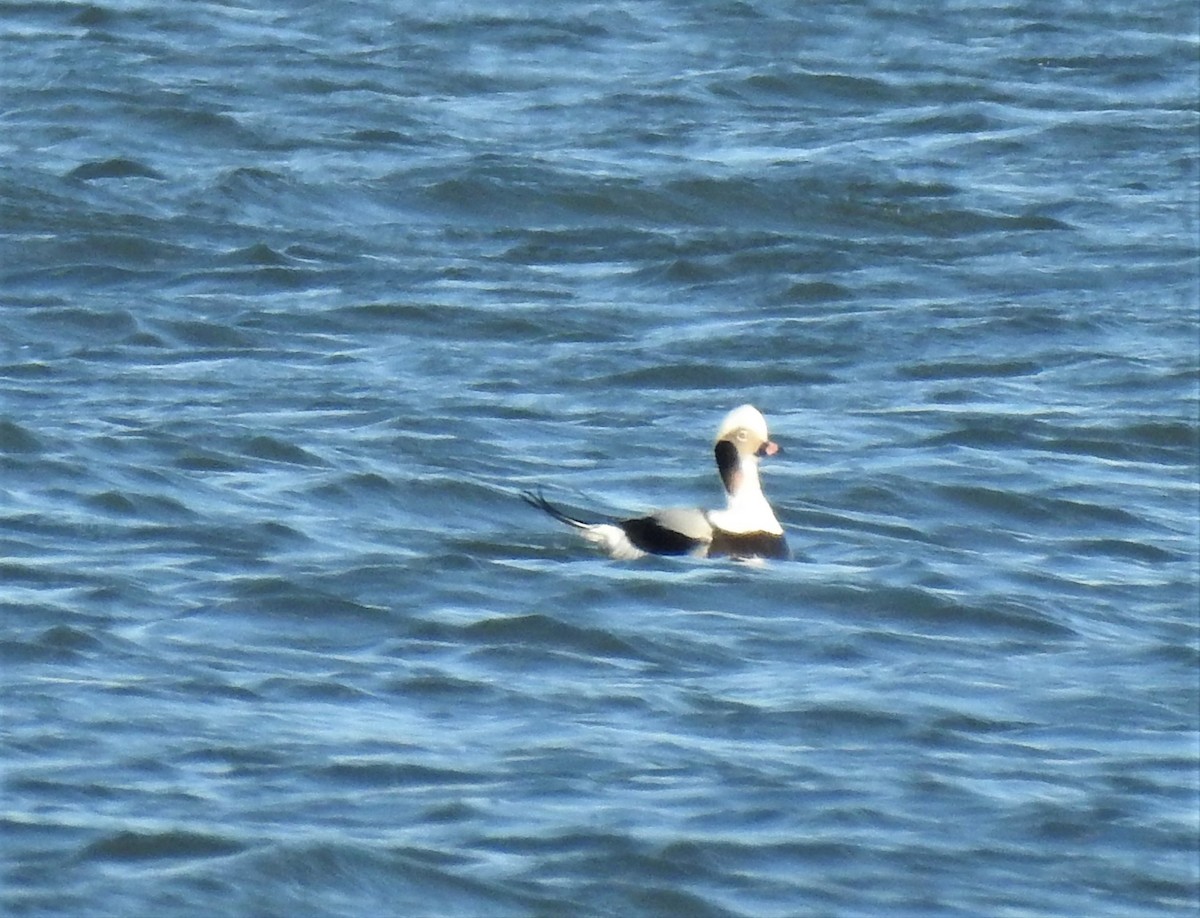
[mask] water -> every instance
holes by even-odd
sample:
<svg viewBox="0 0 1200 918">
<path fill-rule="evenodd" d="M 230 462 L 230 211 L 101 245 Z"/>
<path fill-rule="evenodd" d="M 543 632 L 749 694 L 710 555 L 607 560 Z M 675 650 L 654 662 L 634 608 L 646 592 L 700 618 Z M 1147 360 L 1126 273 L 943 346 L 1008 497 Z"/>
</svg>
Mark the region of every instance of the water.
<svg viewBox="0 0 1200 918">
<path fill-rule="evenodd" d="M 0 17 L 0 528 L 4 741 L 2 906 L 9 915 L 1156 916 L 1196 914 L 1198 865 L 1198 150 L 1196 9 L 1187 2 L 933 5 L 745 2 L 350 4 L 113 3 L 9 3 Z M 725 410 L 755 402 L 786 451 L 764 473 L 797 559 L 770 566 L 602 559 L 517 499 L 530 486 L 572 506 L 620 512 L 718 499 L 709 439 Z"/>
</svg>

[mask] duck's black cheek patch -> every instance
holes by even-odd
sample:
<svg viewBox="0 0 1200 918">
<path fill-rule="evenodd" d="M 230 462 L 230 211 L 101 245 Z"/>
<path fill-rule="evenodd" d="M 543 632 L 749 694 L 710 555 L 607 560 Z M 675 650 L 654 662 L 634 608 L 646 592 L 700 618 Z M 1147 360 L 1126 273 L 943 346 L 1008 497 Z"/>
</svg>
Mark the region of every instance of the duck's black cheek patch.
<svg viewBox="0 0 1200 918">
<path fill-rule="evenodd" d="M 716 443 L 714 450 L 719 472 L 727 493 L 733 494 L 740 484 L 741 474 L 737 448 L 731 441 L 721 440 Z"/>
</svg>

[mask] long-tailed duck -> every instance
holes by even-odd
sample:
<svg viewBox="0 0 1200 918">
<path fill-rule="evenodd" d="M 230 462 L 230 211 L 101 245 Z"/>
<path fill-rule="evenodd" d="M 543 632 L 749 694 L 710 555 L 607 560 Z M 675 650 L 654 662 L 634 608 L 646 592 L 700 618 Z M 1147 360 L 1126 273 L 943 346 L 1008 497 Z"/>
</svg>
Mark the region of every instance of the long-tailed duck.
<svg viewBox="0 0 1200 918">
<path fill-rule="evenodd" d="M 667 508 L 637 518 L 589 523 L 568 515 L 548 502 L 540 493 L 523 492 L 523 499 L 556 519 L 578 530 L 585 539 L 598 545 L 614 559 L 629 560 L 650 554 L 745 559 L 785 559 L 791 557 L 782 528 L 763 494 L 759 477 L 759 458 L 777 454 L 781 449 L 769 439 L 765 418 L 754 406 L 745 404 L 728 413 L 718 429 L 714 447 L 716 464 L 728 498 L 724 509 Z"/>
</svg>

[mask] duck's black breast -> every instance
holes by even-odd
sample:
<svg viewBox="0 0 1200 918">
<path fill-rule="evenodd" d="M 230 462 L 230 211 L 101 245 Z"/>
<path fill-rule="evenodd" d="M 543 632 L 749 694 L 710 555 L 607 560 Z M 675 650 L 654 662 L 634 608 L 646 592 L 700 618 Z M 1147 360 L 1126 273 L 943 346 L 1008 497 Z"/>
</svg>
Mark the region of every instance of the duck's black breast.
<svg viewBox="0 0 1200 918">
<path fill-rule="evenodd" d="M 781 534 L 758 531 L 754 532 L 736 533 L 719 530 L 715 530 L 707 553 L 708 557 L 728 557 L 744 559 L 756 558 L 786 560 L 791 557 L 785 536 Z"/>
</svg>

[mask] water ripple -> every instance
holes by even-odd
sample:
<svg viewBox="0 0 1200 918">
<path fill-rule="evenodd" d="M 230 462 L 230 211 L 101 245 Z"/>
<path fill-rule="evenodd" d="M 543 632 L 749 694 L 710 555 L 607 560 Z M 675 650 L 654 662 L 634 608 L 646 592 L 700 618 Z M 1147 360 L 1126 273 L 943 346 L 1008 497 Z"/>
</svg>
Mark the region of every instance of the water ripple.
<svg viewBox="0 0 1200 918">
<path fill-rule="evenodd" d="M 924 6 L 715 1 L 690 4 L 433 5 L 416 11 L 335 2 L 256 10 L 223 4 L 10 4 L 0 25 L 6 95 L 0 178 L 0 633 L 6 736 L 4 834 L 10 858 L 0 908 L 14 914 L 607 915 L 998 914 L 1176 915 L 1195 907 L 1197 484 L 1195 211 L 1197 58 L 1181 3 Z M 671 558 L 614 564 L 518 499 L 533 486 L 600 514 L 720 502 L 710 440 L 720 415 L 745 400 L 763 408 L 783 449 L 762 471 L 796 558 L 759 567 Z"/>
</svg>

